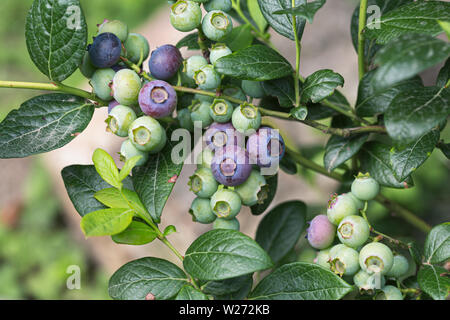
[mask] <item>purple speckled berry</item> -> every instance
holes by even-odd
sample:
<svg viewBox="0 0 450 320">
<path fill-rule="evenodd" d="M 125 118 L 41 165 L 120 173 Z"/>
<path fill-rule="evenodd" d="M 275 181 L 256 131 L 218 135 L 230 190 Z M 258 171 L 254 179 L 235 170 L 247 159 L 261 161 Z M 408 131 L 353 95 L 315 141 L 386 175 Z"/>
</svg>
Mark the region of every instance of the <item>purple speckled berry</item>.
<svg viewBox="0 0 450 320">
<path fill-rule="evenodd" d="M 330 247 L 334 240 L 336 233 L 336 227 L 328 219 L 327 215 L 319 215 L 313 218 L 308 229 L 307 238 L 310 244 L 313 248 L 321 250 Z"/>
<path fill-rule="evenodd" d="M 232 145 L 236 145 L 243 148 L 245 144 L 245 136 L 241 133 L 236 130 L 231 123 L 213 123 L 206 131 L 204 137 L 206 145 L 214 149 Z"/>
<path fill-rule="evenodd" d="M 113 100 L 109 103 L 108 108 L 108 114 L 110 113 L 113 108 L 120 104 L 121 103 L 119 103 L 115 100 Z"/>
<path fill-rule="evenodd" d="M 168 116 L 172 114 L 177 104 L 177 95 L 175 91 L 171 85 L 164 81 L 159 80 L 155 80 L 145 84 L 141 90 L 139 96 L 139 104 L 142 110 L 145 114 L 150 116 L 154 118 L 160 118 Z"/>
<path fill-rule="evenodd" d="M 279 163 L 284 155 L 285 151 L 285 145 L 284 140 L 277 130 L 273 129 L 269 127 L 261 127 L 257 132 L 250 136 L 247 143 L 247 150 L 251 159 L 252 163 L 257 163 L 261 167 L 271 167 L 275 163 Z"/>
<path fill-rule="evenodd" d="M 211 163 L 211 169 L 216 180 L 220 183 L 226 186 L 236 186 L 245 182 L 251 174 L 252 167 L 249 161 L 248 154 L 245 150 L 237 146 L 231 145 L 221 149 L 217 149 Z"/>
<path fill-rule="evenodd" d="M 180 68 L 182 64 L 183 60 L 182 56 L 178 48 L 172 45 L 165 45 L 160 47 L 153 51 L 150 59 L 149 64 L 150 73 L 156 78 L 162 80 L 168 80 L 174 76 Z"/>
</svg>

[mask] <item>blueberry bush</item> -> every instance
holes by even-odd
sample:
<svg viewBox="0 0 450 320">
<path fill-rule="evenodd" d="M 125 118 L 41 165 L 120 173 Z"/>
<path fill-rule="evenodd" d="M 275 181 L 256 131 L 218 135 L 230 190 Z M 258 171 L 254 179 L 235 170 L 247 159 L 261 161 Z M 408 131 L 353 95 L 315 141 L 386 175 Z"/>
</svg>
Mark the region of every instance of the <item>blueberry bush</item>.
<svg viewBox="0 0 450 320">
<path fill-rule="evenodd" d="M 109 295 L 115 299 L 176 299 L 187 300 L 224 299 L 447 299 L 449 292 L 450 224 L 445 222 L 432 227 L 408 209 L 383 195 L 382 190 L 414 188 L 414 171 L 424 164 L 437 147 L 449 158 L 449 145 L 441 137 L 450 113 L 450 44 L 437 36 L 443 33 L 450 37 L 450 3 L 442 1 L 379 0 L 361 0 L 350 22 L 353 41 L 358 54 L 359 84 L 356 104 L 352 106 L 337 88 L 344 85 L 344 77 L 330 69 L 319 70 L 304 78 L 300 73 L 302 37 L 306 23 L 310 23 L 326 1 L 282 0 L 169 1 L 170 22 L 176 30 L 188 33 L 180 42 L 155 48 L 141 35 L 131 32 L 124 21 L 106 20 L 99 24 L 97 35 L 89 42 L 86 22 L 79 0 L 35 0 L 27 16 L 26 41 L 30 57 L 38 69 L 50 79 L 48 83 L 0 81 L 0 87 L 43 90 L 53 92 L 30 99 L 9 114 L 0 125 L 0 158 L 20 158 L 50 151 L 66 145 L 87 127 L 96 108 L 108 107 L 107 131 L 125 139 L 120 149 L 121 170 L 106 151 L 97 148 L 92 157 L 93 165 L 74 165 L 64 168 L 62 176 L 69 196 L 81 217 L 81 228 L 86 237 L 109 236 L 118 244 L 141 245 L 160 240 L 181 260 L 183 269 L 166 260 L 148 257 L 129 262 L 116 271 L 109 281 Z M 183 167 L 189 160 L 198 165 L 187 186 L 196 196 L 189 209 L 194 222 L 212 225 L 212 230 L 202 234 L 183 255 L 169 242 L 175 226 L 159 229 L 165 204 Z M 279 169 L 294 175 L 300 168 L 320 173 L 341 183 L 339 194 L 331 195 L 326 212 L 307 220 L 307 204 L 297 200 L 282 203 L 268 210 L 277 191 Z M 325 147 L 322 166 L 303 153 L 269 118 L 289 120 L 314 128 L 331 137 Z M 367 217 L 368 205 L 376 202 L 385 207 L 410 226 L 427 234 L 424 243 L 396 238 L 377 231 Z M 244 206 L 249 206 L 253 215 L 265 214 L 258 227 L 255 240 L 240 232 L 238 216 Z M 270 28 L 296 45 L 295 66 L 285 59 L 270 39 Z M 306 233 L 309 245 L 318 251 L 313 263 L 299 262 L 291 256 L 301 236 Z M 92 92 L 65 85 L 64 81 L 78 69 L 90 80 Z M 418 74 L 446 60 L 433 86 L 424 86 Z M 193 150 L 191 133 L 201 132 L 202 151 L 197 155 Z M 195 51 L 188 57 L 182 57 L 180 47 Z"/>
</svg>

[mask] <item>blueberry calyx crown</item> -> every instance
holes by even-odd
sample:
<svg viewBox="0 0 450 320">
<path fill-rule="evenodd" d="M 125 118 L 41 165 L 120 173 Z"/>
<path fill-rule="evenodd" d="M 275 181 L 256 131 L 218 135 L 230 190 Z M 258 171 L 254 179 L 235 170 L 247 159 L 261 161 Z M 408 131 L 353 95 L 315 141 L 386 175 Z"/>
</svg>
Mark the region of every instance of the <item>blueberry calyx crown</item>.
<svg viewBox="0 0 450 320">
<path fill-rule="evenodd" d="M 226 30 L 228 27 L 230 22 L 229 21 L 227 17 L 221 12 L 217 12 L 213 14 L 212 15 L 210 21 L 213 26 L 217 29 L 222 30 Z"/>
<path fill-rule="evenodd" d="M 143 126 L 140 126 L 133 130 L 134 141 L 139 145 L 144 146 L 151 141 L 151 134 L 150 130 L 149 130 Z"/>
<path fill-rule="evenodd" d="M 333 208 L 336 203 L 338 198 L 338 194 L 336 193 L 334 193 L 331 197 L 329 201 L 328 202 L 328 209 L 333 209 Z"/>
</svg>

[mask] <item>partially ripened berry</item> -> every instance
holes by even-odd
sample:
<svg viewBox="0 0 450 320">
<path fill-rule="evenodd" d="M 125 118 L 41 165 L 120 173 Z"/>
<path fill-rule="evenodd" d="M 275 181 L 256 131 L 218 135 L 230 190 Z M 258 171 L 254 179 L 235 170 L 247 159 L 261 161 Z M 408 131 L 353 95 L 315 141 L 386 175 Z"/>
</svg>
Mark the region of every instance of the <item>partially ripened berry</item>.
<svg viewBox="0 0 450 320">
<path fill-rule="evenodd" d="M 398 288 L 391 285 L 387 285 L 381 289 L 383 291 L 376 295 L 376 300 L 403 300 L 403 296 L 401 292 Z"/>
<path fill-rule="evenodd" d="M 118 105 L 110 112 L 106 122 L 108 126 L 108 130 L 118 136 L 123 137 L 127 137 L 129 128 L 131 124 L 135 121 L 137 117 L 134 111 L 129 107 Z"/>
<path fill-rule="evenodd" d="M 368 240 L 370 233 L 369 225 L 365 219 L 360 216 L 356 215 L 351 215 L 353 216 L 348 216 L 343 219 L 342 220 L 339 225 L 337 231 L 338 236 L 341 243 L 353 248 L 357 248 L 362 245 Z"/>
<path fill-rule="evenodd" d="M 218 184 L 213 175 L 212 174 L 211 170 L 207 168 L 202 167 L 197 169 L 193 175 L 189 179 L 188 185 L 190 186 L 190 190 L 194 192 L 198 197 L 205 198 L 209 198 L 216 192 L 218 188 Z"/>
<path fill-rule="evenodd" d="M 213 41 L 219 41 L 224 38 L 232 31 L 233 27 L 232 20 L 230 16 L 224 12 L 219 10 L 214 10 L 206 14 L 202 21 L 202 28 L 203 32 L 207 38 Z"/>
<path fill-rule="evenodd" d="M 177 113 L 177 119 L 181 128 L 185 129 L 191 132 L 194 130 L 194 125 L 191 118 L 191 114 L 189 110 L 186 107 L 185 109 L 179 110 Z"/>
<path fill-rule="evenodd" d="M 213 45 L 211 50 L 210 53 L 210 60 L 211 64 L 215 64 L 216 61 L 221 58 L 228 55 L 232 54 L 232 53 L 231 49 L 224 44 L 220 43 Z"/>
<path fill-rule="evenodd" d="M 313 248 L 318 249 L 324 249 L 330 247 L 333 242 L 335 238 L 336 231 L 336 227 L 329 221 L 326 215 L 318 215 L 311 220 L 310 225 L 307 232 L 307 238 L 309 243 Z"/>
<path fill-rule="evenodd" d="M 330 262 L 329 264 L 330 256 L 330 248 L 326 248 L 328 249 L 324 249 L 318 252 L 316 258 L 314 259 L 314 263 L 318 264 L 328 269 L 330 269 Z"/>
<path fill-rule="evenodd" d="M 192 216 L 193 217 L 193 221 L 198 222 L 204 224 L 208 224 L 213 223 L 216 219 L 217 217 L 212 210 L 210 204 L 210 199 L 200 198 L 196 198 L 192 203 L 189 212 Z"/>
<path fill-rule="evenodd" d="M 337 274 L 341 276 L 345 275 L 346 276 L 350 276 L 355 274 L 360 268 L 358 259 L 359 255 L 357 251 L 344 245 L 335 249 L 330 252 L 330 269 Z"/>
<path fill-rule="evenodd" d="M 126 57 L 131 61 L 137 65 L 141 60 L 141 62 L 145 61 L 148 57 L 150 52 L 150 47 L 148 42 L 146 38 L 140 34 L 134 33 L 130 33 L 127 40 L 124 45 L 126 50 Z"/>
<path fill-rule="evenodd" d="M 173 27 L 178 30 L 184 32 L 188 32 L 193 30 L 200 26 L 202 19 L 202 12 L 199 5 L 193 1 L 189 1 L 179 0 L 171 7 L 170 17 L 170 21 Z"/>
<path fill-rule="evenodd" d="M 212 160 L 214 156 L 214 151 L 209 148 L 204 148 L 201 153 L 200 152 L 196 160 L 197 161 L 196 163 L 198 167 L 202 167 L 209 168 L 210 170 L 211 166 Z"/>
<path fill-rule="evenodd" d="M 242 205 L 241 200 L 238 194 L 234 191 L 227 189 L 219 189 L 211 198 L 211 208 L 218 218 L 227 219 L 232 219 L 236 217 L 239 213 Z"/>
<path fill-rule="evenodd" d="M 155 80 L 145 84 L 140 91 L 139 96 L 139 104 L 142 110 L 145 114 L 157 119 L 171 115 L 175 109 L 177 105 L 177 96 L 176 92 L 171 85 L 164 81 L 159 80 Z"/>
<path fill-rule="evenodd" d="M 210 11 L 215 10 L 219 10 L 227 12 L 231 10 L 232 6 L 232 1 L 230 0 L 208 0 L 204 5 L 205 10 Z"/>
<path fill-rule="evenodd" d="M 245 93 L 249 96 L 255 98 L 262 98 L 266 95 L 264 90 L 262 87 L 262 82 L 258 81 L 243 80 L 242 83 L 242 88 Z"/>
<path fill-rule="evenodd" d="M 206 145 L 214 149 L 221 148 L 227 146 L 231 146 L 236 145 L 242 147 L 244 143 L 245 138 L 242 134 L 235 130 L 232 124 L 228 122 L 229 123 L 215 123 L 211 124 L 204 134 L 204 138 Z"/>
<path fill-rule="evenodd" d="M 198 100 L 194 100 L 192 105 L 189 108 L 189 109 L 191 113 L 191 119 L 195 125 L 196 122 L 199 122 L 201 124 L 201 128 L 205 128 L 209 126 L 213 121 L 210 115 L 210 103 L 209 103 L 205 101 L 202 102 Z"/>
<path fill-rule="evenodd" d="M 81 64 L 79 68 L 81 72 L 85 77 L 89 79 L 92 78 L 93 75 L 97 69 L 92 63 L 90 57 L 90 55 L 88 51 L 86 51 Z"/>
<path fill-rule="evenodd" d="M 373 242 L 366 245 L 362 248 L 360 252 L 359 261 L 361 268 L 370 274 L 377 273 L 384 275 L 389 272 L 392 267 L 394 260 L 393 254 L 390 248 L 382 243 L 377 242 Z"/>
<path fill-rule="evenodd" d="M 194 75 L 194 79 L 199 88 L 203 90 L 210 90 L 215 89 L 219 87 L 221 82 L 221 77 L 219 73 L 217 73 L 212 65 L 209 64 L 202 67 L 197 71 L 196 71 Z"/>
<path fill-rule="evenodd" d="M 124 23 L 118 20 L 105 20 L 100 26 L 99 24 L 99 29 L 98 33 L 99 35 L 105 33 L 111 33 L 117 36 L 123 44 L 126 41 L 129 35 L 128 28 L 128 26 Z"/>
<path fill-rule="evenodd" d="M 212 172 L 216 180 L 220 183 L 226 186 L 236 186 L 245 182 L 251 174 L 252 167 L 249 161 L 247 152 L 243 149 L 237 146 L 228 146 L 222 149 L 216 149 L 211 165 Z"/>
<path fill-rule="evenodd" d="M 158 121 L 148 116 L 144 116 L 135 120 L 131 125 L 129 129 L 129 137 L 132 142 L 139 150 L 152 153 L 156 153 L 162 150 L 166 144 L 167 138 L 164 128 L 160 125 Z"/>
<path fill-rule="evenodd" d="M 387 277 L 400 278 L 406 274 L 408 272 L 409 268 L 409 263 L 406 257 L 402 255 L 395 255 L 393 264 L 391 268 L 386 274 Z"/>
<path fill-rule="evenodd" d="M 378 195 L 380 188 L 378 182 L 374 179 L 367 175 L 360 175 L 353 181 L 351 188 L 353 195 L 359 199 L 364 201 L 368 201 L 374 199 Z"/>
<path fill-rule="evenodd" d="M 111 86 L 115 73 L 110 67 L 105 69 L 99 69 L 95 71 L 91 79 L 90 83 L 93 88 L 95 94 L 102 100 L 109 101 L 113 99 Z"/>
<path fill-rule="evenodd" d="M 240 227 L 240 223 L 239 222 L 236 218 L 229 220 L 218 218 L 214 221 L 213 225 L 213 229 L 226 229 L 239 231 Z"/>
<path fill-rule="evenodd" d="M 195 55 L 190 57 L 184 61 L 184 71 L 188 77 L 193 78 L 196 72 L 202 68 L 204 66 L 208 64 L 208 61 L 202 56 L 199 55 Z"/>
<path fill-rule="evenodd" d="M 94 38 L 93 44 L 89 48 L 89 53 L 92 64 L 97 68 L 108 68 L 113 66 L 119 61 L 122 48 L 122 44 L 119 38 L 115 35 L 111 33 L 103 33 Z"/>
<path fill-rule="evenodd" d="M 150 73 L 156 78 L 162 80 L 170 80 L 178 71 L 182 65 L 183 59 L 179 50 L 179 49 L 172 45 L 163 45 L 152 52 L 151 57 L 149 61 L 149 65 Z"/>
<path fill-rule="evenodd" d="M 130 159 L 136 156 L 141 156 L 141 158 L 137 163 L 136 165 L 139 166 L 144 164 L 148 161 L 149 155 L 147 152 L 145 152 L 138 150 L 132 142 L 128 139 L 127 138 L 122 144 L 120 152 L 120 157 L 121 161 L 125 162 Z"/>
<path fill-rule="evenodd" d="M 273 129 L 269 127 L 261 127 L 258 131 L 250 136 L 247 142 L 247 150 L 249 154 L 251 161 L 261 167 L 270 167 L 274 165 L 278 165 L 285 153 L 285 145 L 284 140 L 280 134 L 278 130 Z"/>
<path fill-rule="evenodd" d="M 373 291 L 377 289 L 382 289 L 380 288 L 384 287 L 385 283 L 386 282 L 385 277 L 379 274 L 369 274 L 363 270 L 360 270 L 354 275 L 353 280 L 355 285 L 362 291 Z"/>
<path fill-rule="evenodd" d="M 232 122 L 234 127 L 238 130 L 244 133 L 248 133 L 251 130 L 258 130 L 261 124 L 261 115 L 258 109 L 254 106 L 248 103 L 244 103 L 235 109 L 232 116 Z"/>
<path fill-rule="evenodd" d="M 242 201 L 242 205 L 251 206 L 263 203 L 267 194 L 266 190 L 263 190 L 267 185 L 265 178 L 261 174 L 258 170 L 253 170 L 248 178 L 244 183 L 240 185 L 235 187 L 234 191 L 238 193 Z"/>
<path fill-rule="evenodd" d="M 127 69 L 123 69 L 116 73 L 113 79 L 113 83 L 112 87 L 115 101 L 116 100 L 122 105 L 130 106 L 138 104 L 139 93 L 142 85 L 141 80 L 137 73 L 131 70 Z"/>
<path fill-rule="evenodd" d="M 228 122 L 230 121 L 233 113 L 234 108 L 232 104 L 226 100 L 222 99 L 215 99 L 210 107 L 210 114 L 212 118 L 215 122 L 223 123 Z"/>
<path fill-rule="evenodd" d="M 355 203 L 351 197 L 345 194 L 338 195 L 334 194 L 328 203 L 327 214 L 329 221 L 335 225 L 339 225 L 343 218 L 352 215 L 357 215 L 358 211 Z"/>
</svg>

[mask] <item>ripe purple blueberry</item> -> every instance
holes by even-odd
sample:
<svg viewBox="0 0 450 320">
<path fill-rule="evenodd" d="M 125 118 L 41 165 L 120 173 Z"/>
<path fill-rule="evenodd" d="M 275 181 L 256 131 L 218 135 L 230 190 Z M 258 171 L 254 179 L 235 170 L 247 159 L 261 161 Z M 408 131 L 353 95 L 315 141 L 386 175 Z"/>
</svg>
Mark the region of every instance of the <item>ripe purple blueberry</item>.
<svg viewBox="0 0 450 320">
<path fill-rule="evenodd" d="M 278 164 L 281 160 L 285 153 L 285 145 L 284 140 L 277 130 L 275 130 L 269 127 L 261 127 L 257 132 L 249 137 L 247 144 L 247 150 L 249 154 L 251 161 L 261 167 L 270 167 L 274 164 Z"/>
<path fill-rule="evenodd" d="M 172 45 L 163 45 L 152 52 L 149 64 L 150 73 L 156 78 L 162 80 L 168 80 L 174 76 L 178 71 L 183 63 L 183 59 L 179 49 Z"/>
<path fill-rule="evenodd" d="M 145 84 L 141 90 L 139 96 L 139 104 L 142 110 L 145 114 L 150 116 L 154 118 L 160 118 L 165 117 L 171 115 L 176 107 L 177 103 L 177 95 L 175 91 L 171 85 L 164 81 L 159 80 L 155 80 Z"/>
<path fill-rule="evenodd" d="M 327 215 L 319 215 L 314 217 L 310 223 L 308 230 L 307 237 L 308 241 L 313 248 L 321 250 L 329 247 L 333 242 L 335 238 L 336 231 L 336 227 L 329 221 Z"/>
<path fill-rule="evenodd" d="M 108 68 L 113 66 L 119 61 L 122 48 L 122 44 L 119 38 L 115 35 L 111 33 L 102 33 L 94 38 L 93 44 L 89 48 L 89 54 L 93 65 L 98 68 Z"/>
<path fill-rule="evenodd" d="M 249 161 L 248 154 L 245 150 L 237 146 L 228 146 L 224 148 L 216 150 L 211 165 L 212 172 L 216 180 L 220 183 L 226 186 L 236 186 L 245 182 L 251 174 L 252 168 Z"/>
<path fill-rule="evenodd" d="M 236 145 L 243 148 L 245 138 L 244 135 L 235 130 L 231 123 L 213 123 L 206 131 L 204 136 L 206 145 L 214 149 L 232 145 Z"/>
</svg>

